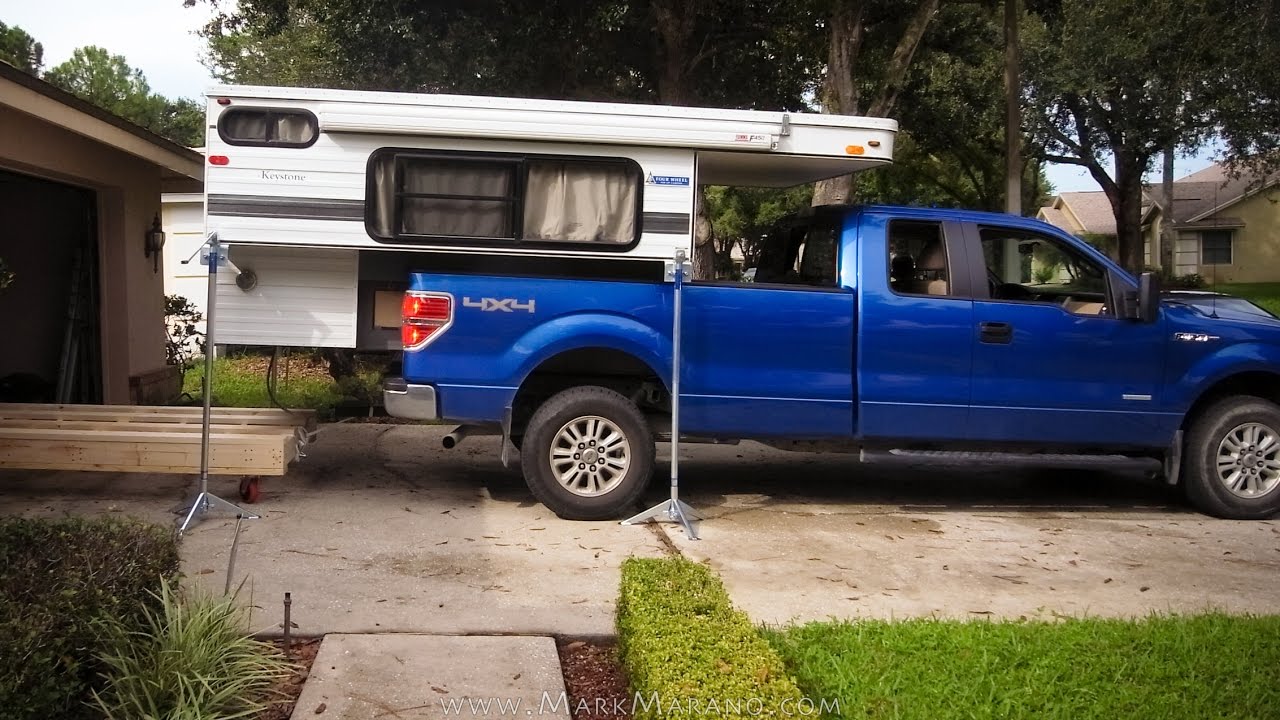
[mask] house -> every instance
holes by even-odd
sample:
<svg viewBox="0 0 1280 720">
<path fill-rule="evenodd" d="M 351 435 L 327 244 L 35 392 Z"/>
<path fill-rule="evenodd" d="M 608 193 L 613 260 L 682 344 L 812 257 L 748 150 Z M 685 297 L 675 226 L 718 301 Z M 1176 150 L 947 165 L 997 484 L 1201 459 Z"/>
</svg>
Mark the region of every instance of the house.
<svg viewBox="0 0 1280 720">
<path fill-rule="evenodd" d="M 1085 239 L 1106 252 L 1114 255 L 1117 234 L 1115 218 L 1110 202 L 1102 191 L 1061 193 L 1053 198 L 1049 204 L 1039 209 L 1037 218 Z M 1145 192 L 1141 212 L 1144 243 L 1144 264 L 1154 266 L 1158 263 L 1158 254 L 1152 255 L 1158 245 L 1161 217 L 1159 208 Z"/>
<path fill-rule="evenodd" d="M 1224 166 L 1216 164 L 1175 181 L 1171 214 L 1160 185 L 1149 185 L 1144 188 L 1142 215 L 1146 265 L 1159 267 L 1161 223 L 1172 222 L 1175 235 L 1173 275 L 1198 274 L 1212 282 L 1261 282 L 1280 281 L 1280 188 L 1276 178 L 1260 183 L 1254 175 L 1232 178 Z M 1061 193 L 1039 210 L 1036 217 L 1110 250 L 1117 232 L 1111 206 L 1102 191 Z"/>
<path fill-rule="evenodd" d="M 1176 240 L 1174 256 L 1174 275 L 1198 274 L 1213 283 L 1244 283 L 1280 281 L 1280 189 L 1275 178 L 1259 183 L 1256 176 L 1230 177 L 1223 165 L 1214 165 L 1175 181 L 1172 212 Z M 1149 189 L 1158 204 L 1164 205 L 1159 186 Z"/>
<path fill-rule="evenodd" d="M 0 258 L 14 278 L 0 293 L 0 327 L 10 342 L 0 354 L 0 400 L 141 404 L 166 402 L 178 394 L 179 374 L 166 364 L 163 266 L 157 229 L 162 191 L 201 193 L 204 161 L 200 155 L 130 123 L 0 61 Z"/>
<path fill-rule="evenodd" d="M 207 316 L 208 265 L 201 263 L 201 251 L 205 243 L 204 198 L 202 193 L 189 193 L 171 192 L 162 194 L 161 220 L 166 236 L 166 248 L 163 269 L 165 294 L 185 297 L 203 316 Z M 197 324 L 197 330 L 203 334 L 205 328 L 203 320 Z M 203 154 L 203 147 L 196 151 Z"/>
</svg>

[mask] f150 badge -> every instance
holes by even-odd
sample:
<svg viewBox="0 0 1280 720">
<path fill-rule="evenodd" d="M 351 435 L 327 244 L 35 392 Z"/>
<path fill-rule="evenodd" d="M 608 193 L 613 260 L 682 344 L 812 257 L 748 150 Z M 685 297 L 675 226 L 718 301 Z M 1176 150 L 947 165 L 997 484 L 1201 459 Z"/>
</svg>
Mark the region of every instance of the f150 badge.
<svg viewBox="0 0 1280 720">
<path fill-rule="evenodd" d="M 512 298 L 499 299 L 491 298 L 482 298 L 475 300 L 464 296 L 462 303 L 463 307 L 478 308 L 483 312 L 502 312 L 511 313 L 517 311 L 526 311 L 532 315 L 535 311 L 535 301 L 531 299 L 524 303 Z"/>
</svg>

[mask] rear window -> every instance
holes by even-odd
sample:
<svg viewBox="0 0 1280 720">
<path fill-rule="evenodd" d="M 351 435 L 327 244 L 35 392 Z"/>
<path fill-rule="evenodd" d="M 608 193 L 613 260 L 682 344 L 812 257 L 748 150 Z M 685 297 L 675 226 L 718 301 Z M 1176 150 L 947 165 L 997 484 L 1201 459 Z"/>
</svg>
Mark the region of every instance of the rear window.
<svg viewBox="0 0 1280 720">
<path fill-rule="evenodd" d="M 217 127 L 219 135 L 224 142 L 233 145 L 247 146 L 308 147 L 314 143 L 318 134 L 318 123 L 316 117 L 310 112 L 303 110 L 268 108 L 232 108 L 223 112 L 219 118 Z"/>
</svg>

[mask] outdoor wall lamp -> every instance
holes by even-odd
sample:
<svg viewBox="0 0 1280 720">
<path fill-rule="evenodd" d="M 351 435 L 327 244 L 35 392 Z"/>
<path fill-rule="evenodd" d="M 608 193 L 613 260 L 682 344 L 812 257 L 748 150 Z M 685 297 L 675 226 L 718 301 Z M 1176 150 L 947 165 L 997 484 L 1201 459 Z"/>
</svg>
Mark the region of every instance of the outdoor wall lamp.
<svg viewBox="0 0 1280 720">
<path fill-rule="evenodd" d="M 145 256 L 153 259 L 153 273 L 158 273 L 161 254 L 166 239 L 166 235 L 162 229 L 159 215 L 157 213 L 154 218 L 151 228 L 146 232 L 144 250 Z"/>
</svg>

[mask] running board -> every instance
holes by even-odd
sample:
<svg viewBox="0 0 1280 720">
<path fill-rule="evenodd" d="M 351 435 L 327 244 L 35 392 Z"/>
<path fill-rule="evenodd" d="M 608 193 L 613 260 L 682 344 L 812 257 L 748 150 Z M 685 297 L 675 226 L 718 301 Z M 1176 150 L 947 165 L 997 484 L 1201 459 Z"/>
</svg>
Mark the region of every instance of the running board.
<svg viewBox="0 0 1280 720">
<path fill-rule="evenodd" d="M 1120 469 L 1161 470 L 1161 462 L 1155 458 L 1115 455 L 988 452 L 918 450 L 893 449 L 889 450 L 864 450 L 860 454 L 860 461 L 868 463 L 913 463 L 920 464 L 1002 466 L 1013 467 L 1080 467 Z"/>
</svg>

